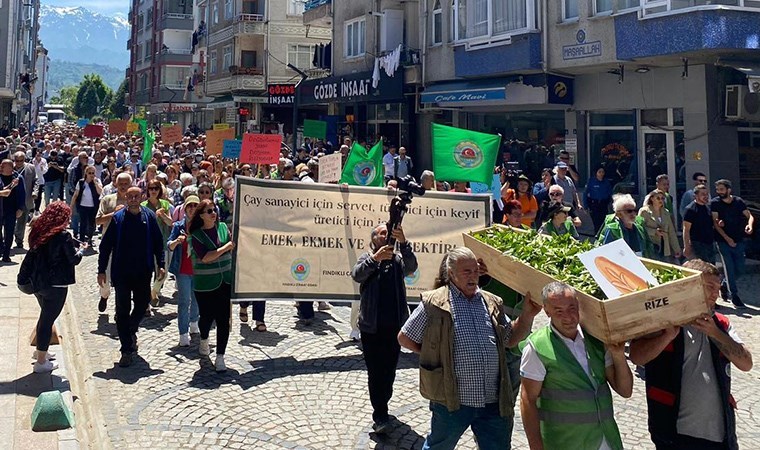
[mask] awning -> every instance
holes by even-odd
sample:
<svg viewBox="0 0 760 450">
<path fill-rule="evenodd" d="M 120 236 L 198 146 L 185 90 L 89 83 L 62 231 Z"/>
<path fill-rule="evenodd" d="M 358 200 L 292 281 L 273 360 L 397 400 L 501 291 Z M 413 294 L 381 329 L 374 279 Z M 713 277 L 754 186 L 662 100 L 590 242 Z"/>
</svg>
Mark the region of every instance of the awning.
<svg viewBox="0 0 760 450">
<path fill-rule="evenodd" d="M 460 81 L 437 84 L 426 88 L 421 97 L 421 103 L 435 103 L 441 105 L 449 103 L 460 103 L 477 102 L 491 100 L 504 100 L 506 97 L 506 87 L 509 81 L 508 79 L 496 79 L 494 80 Z"/>
<path fill-rule="evenodd" d="M 217 97 L 212 101 L 205 104 L 207 110 L 216 109 L 222 109 L 230 107 L 235 107 L 235 101 L 231 95 L 226 95 Z"/>
</svg>

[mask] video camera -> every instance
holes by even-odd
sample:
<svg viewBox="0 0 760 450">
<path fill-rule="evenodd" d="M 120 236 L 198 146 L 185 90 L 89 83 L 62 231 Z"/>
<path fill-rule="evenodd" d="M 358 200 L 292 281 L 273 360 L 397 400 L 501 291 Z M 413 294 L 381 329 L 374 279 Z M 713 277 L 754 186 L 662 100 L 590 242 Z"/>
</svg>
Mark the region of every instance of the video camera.
<svg viewBox="0 0 760 450">
<path fill-rule="evenodd" d="M 425 193 L 425 189 L 417 183 L 415 178 L 411 174 L 397 180 L 399 193 L 392 199 L 389 211 L 390 217 L 387 226 L 388 233 L 387 238 L 387 245 L 395 245 L 395 240 L 390 232 L 400 225 L 407 210 L 407 206 L 411 203 L 414 195 L 423 196 Z"/>
<path fill-rule="evenodd" d="M 516 189 L 518 178 L 524 171 L 519 167 L 519 162 L 514 161 L 510 161 L 502 164 L 502 173 L 504 173 L 506 180 L 511 188 Z"/>
</svg>

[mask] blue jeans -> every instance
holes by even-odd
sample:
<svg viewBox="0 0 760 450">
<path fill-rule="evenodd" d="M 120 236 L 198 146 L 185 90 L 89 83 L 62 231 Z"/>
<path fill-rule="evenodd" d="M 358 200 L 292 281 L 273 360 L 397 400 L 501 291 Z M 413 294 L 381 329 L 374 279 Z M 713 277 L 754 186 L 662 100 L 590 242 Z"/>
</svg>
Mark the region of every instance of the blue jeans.
<svg viewBox="0 0 760 450">
<path fill-rule="evenodd" d="M 732 247 L 723 241 L 718 243 L 719 252 L 724 266 L 729 290 L 732 296 L 738 294 L 737 279 L 740 276 L 744 273 L 745 265 L 745 243 L 742 241 L 736 243 L 736 247 Z"/>
<path fill-rule="evenodd" d="M 45 205 L 47 206 L 52 202 L 60 199 L 61 180 L 56 180 L 54 181 L 46 182 L 44 186 Z"/>
<path fill-rule="evenodd" d="M 79 239 L 80 238 L 79 234 L 80 216 L 77 208 L 73 208 L 72 212 L 71 223 L 71 228 L 73 232 L 75 238 Z M 71 200 L 74 194 L 69 192 L 69 187 L 64 185 L 64 197 L 67 204 L 71 204 Z"/>
<path fill-rule="evenodd" d="M 444 405 L 431 401 L 430 408 L 433 414 L 431 421 L 431 431 L 423 445 L 422 450 L 454 450 L 461 436 L 467 428 L 471 427 L 479 450 L 507 450 L 511 449 L 510 438 L 513 424 L 512 419 L 500 416 L 498 403 L 492 403 L 480 408 L 461 406 L 459 410 L 450 413 Z"/>
<path fill-rule="evenodd" d="M 193 276 L 184 274 L 176 274 L 176 283 L 178 291 L 178 326 L 180 335 L 189 333 L 189 322 L 199 322 L 199 310 L 193 287 Z"/>
</svg>

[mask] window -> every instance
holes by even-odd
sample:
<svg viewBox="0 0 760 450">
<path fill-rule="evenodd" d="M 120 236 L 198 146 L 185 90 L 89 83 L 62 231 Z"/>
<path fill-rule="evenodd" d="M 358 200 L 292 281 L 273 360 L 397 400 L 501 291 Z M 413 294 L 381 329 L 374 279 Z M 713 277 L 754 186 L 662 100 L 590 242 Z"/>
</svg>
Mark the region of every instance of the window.
<svg viewBox="0 0 760 450">
<path fill-rule="evenodd" d="M 535 10 L 531 0 L 454 0 L 452 6 L 453 16 L 452 21 L 454 25 L 455 40 L 484 39 L 508 35 L 517 32 L 535 29 Z"/>
<path fill-rule="evenodd" d="M 432 20 L 432 44 L 442 44 L 442 11 L 441 7 L 440 0 L 436 0 L 433 11 Z"/>
<path fill-rule="evenodd" d="M 260 14 L 257 1 L 243 1 L 242 5 L 243 11 L 242 9 L 242 13 L 247 14 Z"/>
<path fill-rule="evenodd" d="M 184 88 L 185 86 L 186 78 L 191 75 L 191 69 L 188 67 L 162 66 L 161 71 L 161 76 L 162 84 L 178 88 Z"/>
<path fill-rule="evenodd" d="M 217 72 L 217 52 L 216 50 L 212 50 L 209 54 L 209 66 L 210 74 L 216 74 Z"/>
<path fill-rule="evenodd" d="M 638 185 L 639 181 L 636 148 L 635 115 L 630 111 L 620 111 L 616 112 L 607 112 L 591 113 L 588 118 L 590 167 L 596 167 L 601 166 L 605 168 L 607 178 L 612 180 L 616 193 L 627 193 L 638 194 Z"/>
<path fill-rule="evenodd" d="M 151 8 L 147 10 L 146 21 L 146 25 L 145 23 L 146 29 L 152 27 L 153 17 L 153 8 Z"/>
<path fill-rule="evenodd" d="M 304 11 L 305 0 L 288 0 L 288 15 L 302 15 Z"/>
<path fill-rule="evenodd" d="M 141 13 L 139 16 L 138 14 L 138 19 L 137 23 L 138 27 L 138 32 L 143 30 L 144 26 L 144 17 Z"/>
<path fill-rule="evenodd" d="M 595 13 L 599 14 L 611 12 L 616 12 L 628 9 L 637 8 L 640 6 L 640 0 L 595 0 Z M 618 6 L 615 9 L 615 4 Z"/>
<path fill-rule="evenodd" d="M 233 15 L 233 5 L 232 0 L 225 0 L 225 19 L 229 20 L 232 19 Z"/>
<path fill-rule="evenodd" d="M 214 24 L 218 24 L 219 20 L 219 13 L 218 4 L 219 3 L 216 2 L 212 3 L 212 21 Z"/>
<path fill-rule="evenodd" d="M 142 73 L 139 77 L 139 82 L 140 90 L 145 90 L 148 88 L 147 79 L 147 75 L 146 73 Z"/>
<path fill-rule="evenodd" d="M 222 64 L 223 70 L 228 70 L 229 67 L 233 65 L 232 60 L 232 45 L 228 45 L 223 47 L 223 59 Z"/>
<path fill-rule="evenodd" d="M 305 44 L 290 44 L 288 47 L 287 62 L 294 65 L 296 67 L 303 70 L 311 68 L 315 53 L 315 45 Z"/>
<path fill-rule="evenodd" d="M 257 51 L 250 51 L 242 50 L 241 53 L 241 66 L 245 68 L 253 68 L 257 67 Z"/>
<path fill-rule="evenodd" d="M 359 18 L 346 23 L 345 28 L 345 33 L 344 37 L 345 43 L 345 57 L 350 58 L 364 55 L 365 51 L 365 30 L 366 22 L 364 18 Z"/>
<path fill-rule="evenodd" d="M 578 0 L 563 0 L 563 20 L 566 20 L 576 18 L 579 16 L 578 5 Z"/>
<path fill-rule="evenodd" d="M 152 61 L 152 50 L 153 46 L 152 44 L 152 40 L 148 40 L 145 45 L 144 52 L 144 60 L 148 61 Z"/>
</svg>

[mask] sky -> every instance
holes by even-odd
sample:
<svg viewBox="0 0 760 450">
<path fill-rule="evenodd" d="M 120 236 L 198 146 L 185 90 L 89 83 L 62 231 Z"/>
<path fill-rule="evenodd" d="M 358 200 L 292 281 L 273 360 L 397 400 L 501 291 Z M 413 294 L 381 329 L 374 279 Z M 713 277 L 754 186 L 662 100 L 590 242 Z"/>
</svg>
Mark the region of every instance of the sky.
<svg viewBox="0 0 760 450">
<path fill-rule="evenodd" d="M 127 14 L 129 9 L 130 4 L 130 0 L 47 0 L 40 3 L 53 6 L 74 7 L 80 6 L 90 10 L 96 12 L 109 16 L 112 16 L 117 13 Z"/>
</svg>

